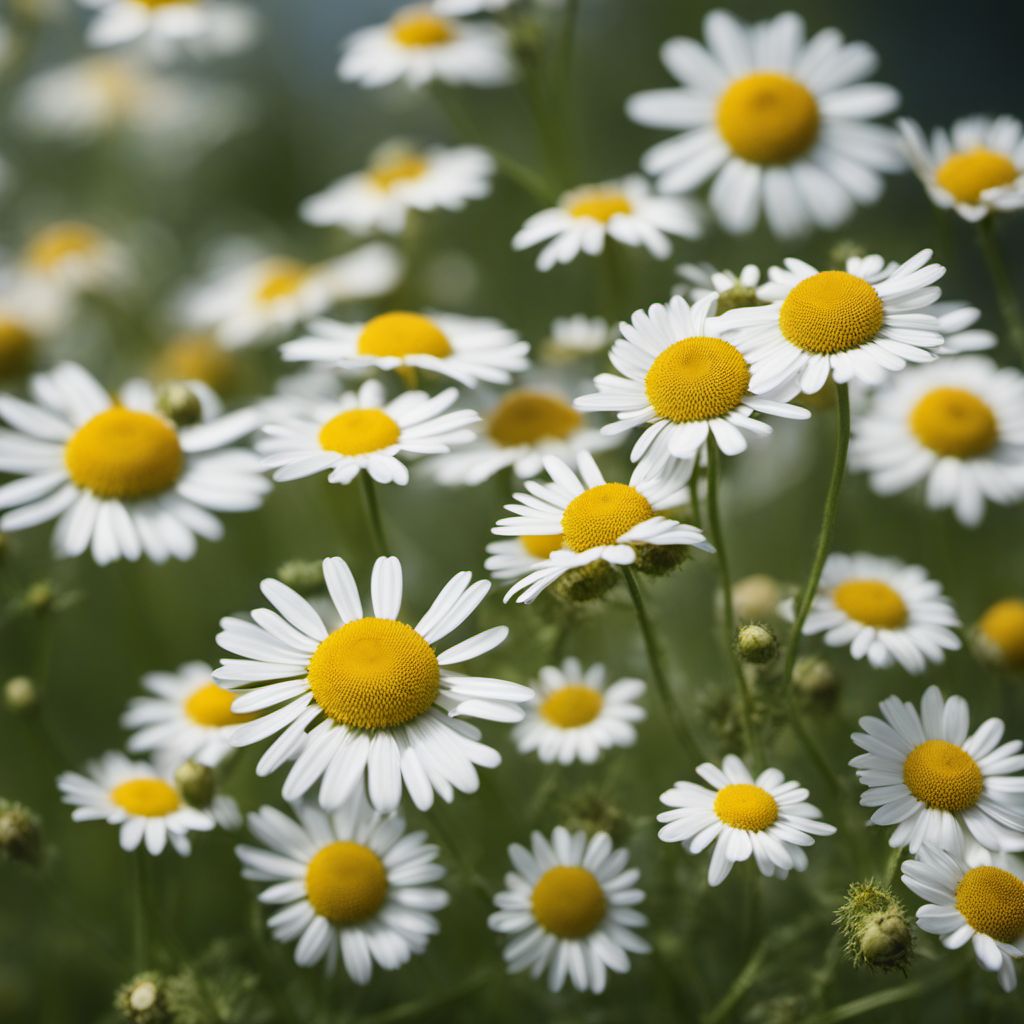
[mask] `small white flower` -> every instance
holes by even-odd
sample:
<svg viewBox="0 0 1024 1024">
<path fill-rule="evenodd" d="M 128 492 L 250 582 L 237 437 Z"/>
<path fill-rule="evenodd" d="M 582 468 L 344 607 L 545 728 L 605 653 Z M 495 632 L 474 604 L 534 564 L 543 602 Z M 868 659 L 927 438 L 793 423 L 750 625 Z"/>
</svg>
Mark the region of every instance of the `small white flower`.
<svg viewBox="0 0 1024 1024">
<path fill-rule="evenodd" d="M 547 348 L 557 358 L 574 358 L 600 354 L 606 351 L 613 336 L 612 328 L 607 321 L 600 317 L 590 317 L 585 314 L 575 314 L 570 316 L 553 319 L 549 332 Z"/>
<path fill-rule="evenodd" d="M 676 273 L 682 282 L 679 288 L 680 293 L 693 304 L 712 293 L 716 294 L 720 300 L 723 293 L 735 291 L 755 292 L 761 282 L 761 272 L 759 267 L 753 264 L 745 264 L 738 273 L 728 270 L 721 270 L 707 262 L 695 263 L 687 262 L 676 266 Z"/>
<path fill-rule="evenodd" d="M 27 286 L 42 293 L 45 289 L 52 293 L 54 302 L 73 299 L 84 293 L 106 293 L 119 290 L 133 279 L 131 256 L 123 245 L 93 225 L 77 221 L 61 221 L 44 225 L 27 239 L 19 256 L 17 273 Z"/>
</svg>

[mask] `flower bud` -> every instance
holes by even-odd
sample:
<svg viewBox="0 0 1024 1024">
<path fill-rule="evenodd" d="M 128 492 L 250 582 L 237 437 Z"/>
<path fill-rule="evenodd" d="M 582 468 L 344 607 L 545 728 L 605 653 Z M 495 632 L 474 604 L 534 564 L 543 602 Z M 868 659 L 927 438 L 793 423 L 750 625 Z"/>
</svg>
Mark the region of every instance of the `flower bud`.
<svg viewBox="0 0 1024 1024">
<path fill-rule="evenodd" d="M 756 289 L 737 283 L 732 287 L 718 294 L 717 315 L 721 315 L 733 309 L 740 308 L 766 305 L 766 302 L 758 298 Z"/>
<path fill-rule="evenodd" d="M 173 1024 L 173 1016 L 167 1004 L 164 978 L 155 972 L 146 972 L 136 976 L 123 985 L 115 995 L 114 1007 L 124 1020 L 133 1024 Z"/>
<path fill-rule="evenodd" d="M 556 580 L 551 589 L 556 597 L 569 603 L 581 603 L 596 600 L 606 595 L 617 583 L 619 575 L 613 567 L 603 560 L 597 560 L 588 564 L 571 569 Z"/>
<path fill-rule="evenodd" d="M 175 772 L 175 782 L 183 798 L 189 805 L 201 809 L 209 807 L 216 793 L 216 778 L 214 770 L 193 760 L 189 760 L 180 765 Z"/>
<path fill-rule="evenodd" d="M 3 687 L 4 703 L 9 711 L 16 714 L 23 714 L 34 710 L 38 702 L 38 692 L 32 679 L 27 676 L 16 676 L 7 680 Z"/>
<path fill-rule="evenodd" d="M 827 709 L 833 705 L 838 694 L 839 680 L 831 664 L 823 658 L 815 655 L 806 655 L 798 658 L 794 665 L 792 679 L 794 688 L 807 704 Z"/>
<path fill-rule="evenodd" d="M 627 816 L 624 810 L 609 799 L 606 794 L 595 788 L 588 788 L 573 795 L 563 803 L 561 819 L 569 830 L 582 830 L 592 835 L 597 832 L 606 832 L 617 845 L 624 843 L 629 839 L 629 826 Z"/>
<path fill-rule="evenodd" d="M 278 569 L 276 575 L 285 584 L 303 595 L 308 595 L 324 589 L 325 584 L 321 562 L 317 560 L 292 559 L 282 564 Z"/>
<path fill-rule="evenodd" d="M 830 260 L 834 266 L 845 268 L 847 261 L 852 258 L 859 258 L 867 255 L 867 249 L 859 243 L 851 239 L 841 239 L 833 245 L 829 254 Z"/>
<path fill-rule="evenodd" d="M 9 859 L 29 864 L 34 866 L 39 864 L 42 858 L 42 838 L 39 818 L 30 809 L 19 803 L 0 800 L 0 849 Z"/>
<path fill-rule="evenodd" d="M 57 599 L 57 592 L 53 584 L 48 581 L 42 580 L 29 585 L 24 595 L 24 605 L 31 612 L 40 616 L 45 614 L 53 608 Z"/>
<path fill-rule="evenodd" d="M 691 550 L 689 546 L 681 545 L 665 545 L 637 544 L 634 548 L 636 555 L 636 560 L 633 567 L 638 572 L 653 576 L 661 576 L 666 575 L 683 565 L 691 556 Z"/>
<path fill-rule="evenodd" d="M 732 596 L 734 613 L 738 619 L 746 621 L 761 621 L 771 619 L 777 616 L 777 608 L 783 597 L 782 588 L 775 578 L 767 574 L 753 574 L 736 581 L 732 587 Z"/>
<path fill-rule="evenodd" d="M 202 408 L 198 397 L 192 389 L 182 382 L 172 381 L 160 385 L 157 394 L 157 407 L 164 415 L 179 427 L 189 426 L 199 422 L 202 417 Z"/>
<path fill-rule="evenodd" d="M 835 922 L 845 939 L 845 953 L 855 966 L 885 971 L 898 970 L 905 972 L 913 954 L 914 936 L 909 917 L 905 909 L 890 887 L 869 880 L 850 884 L 846 900 L 836 911 Z"/>
<path fill-rule="evenodd" d="M 752 623 L 740 627 L 736 635 L 735 645 L 737 653 L 742 660 L 753 665 L 764 665 L 775 658 L 780 648 L 777 639 L 771 628 L 765 625 Z"/>
</svg>

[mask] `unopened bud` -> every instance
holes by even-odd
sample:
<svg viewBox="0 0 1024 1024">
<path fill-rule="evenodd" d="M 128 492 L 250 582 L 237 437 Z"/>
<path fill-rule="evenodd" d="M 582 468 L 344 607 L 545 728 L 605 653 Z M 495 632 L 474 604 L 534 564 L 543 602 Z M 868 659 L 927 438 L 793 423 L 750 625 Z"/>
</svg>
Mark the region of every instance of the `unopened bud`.
<svg viewBox="0 0 1024 1024">
<path fill-rule="evenodd" d="M 42 838 L 39 818 L 30 809 L 19 803 L 0 800 L 0 849 L 9 859 L 37 866 L 42 858 Z"/>
<path fill-rule="evenodd" d="M 563 803 L 561 819 L 570 830 L 580 829 L 590 834 L 605 832 L 618 844 L 626 842 L 629 837 L 629 826 L 627 816 L 623 809 L 611 800 L 601 791 L 591 788 L 575 794 Z"/>
<path fill-rule="evenodd" d="M 8 710 L 17 714 L 22 714 L 34 709 L 38 702 L 38 695 L 36 687 L 32 679 L 27 676 L 16 676 L 7 680 L 3 687 L 4 702 Z"/>
<path fill-rule="evenodd" d="M 44 615 L 53 608 L 57 598 L 57 592 L 54 586 L 48 581 L 43 580 L 30 584 L 24 595 L 24 603 L 27 609 L 37 615 Z"/>
<path fill-rule="evenodd" d="M 905 971 L 913 955 L 914 936 L 909 917 L 901 902 L 890 888 L 870 880 L 851 884 L 847 892 L 846 900 L 836 913 L 835 922 L 846 940 L 845 951 L 855 966 L 887 971 L 898 970 Z"/>
<path fill-rule="evenodd" d="M 774 659 L 778 652 L 779 646 L 776 636 L 769 626 L 752 623 L 740 627 L 736 635 L 736 650 L 739 656 L 743 661 L 756 665 L 763 665 Z"/>
<path fill-rule="evenodd" d="M 324 589 L 325 585 L 321 562 L 317 560 L 292 559 L 282 564 L 278 569 L 276 574 L 278 579 L 301 594 L 308 595 Z"/>
<path fill-rule="evenodd" d="M 172 1024 L 173 1016 L 168 1006 L 165 991 L 165 982 L 162 976 L 154 972 L 147 972 L 136 976 L 122 986 L 115 996 L 114 1007 L 124 1020 L 133 1024 Z"/>
<path fill-rule="evenodd" d="M 182 382 L 172 381 L 160 385 L 157 395 L 157 407 L 164 415 L 179 427 L 189 426 L 199 422 L 202 417 L 202 408 L 199 398 L 192 389 Z"/>
<path fill-rule="evenodd" d="M 761 621 L 776 617 L 778 607 L 783 597 L 782 588 L 775 578 L 766 574 L 753 574 L 736 581 L 732 588 L 732 596 L 734 612 L 737 618 L 744 621 Z"/>
<path fill-rule="evenodd" d="M 568 603 L 581 603 L 599 599 L 606 595 L 617 583 L 619 575 L 613 567 L 603 560 L 596 560 L 585 565 L 571 569 L 556 580 L 551 589 L 555 596 Z"/>
<path fill-rule="evenodd" d="M 684 545 L 667 545 L 635 544 L 636 560 L 633 567 L 638 572 L 653 576 L 661 576 L 666 575 L 683 565 L 691 556 L 691 548 Z"/>
<path fill-rule="evenodd" d="M 175 772 L 175 782 L 184 800 L 195 808 L 204 809 L 210 806 L 216 793 L 216 777 L 213 769 L 195 761 L 189 760 L 180 765 Z"/>
<path fill-rule="evenodd" d="M 792 679 L 795 690 L 810 704 L 825 708 L 833 704 L 838 693 L 839 681 L 832 665 L 822 657 L 815 655 L 806 655 L 798 658 L 794 665 Z"/>
<path fill-rule="evenodd" d="M 750 287 L 737 283 L 731 288 L 718 294 L 717 315 L 721 315 L 733 309 L 765 305 L 768 304 L 763 300 L 758 298 L 756 288 Z"/>
</svg>

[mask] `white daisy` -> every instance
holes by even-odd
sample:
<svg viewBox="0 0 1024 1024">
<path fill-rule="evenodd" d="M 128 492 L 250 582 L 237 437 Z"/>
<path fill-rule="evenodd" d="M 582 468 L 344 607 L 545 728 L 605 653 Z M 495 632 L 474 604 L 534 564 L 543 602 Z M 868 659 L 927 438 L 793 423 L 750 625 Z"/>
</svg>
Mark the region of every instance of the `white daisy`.
<svg viewBox="0 0 1024 1024">
<path fill-rule="evenodd" d="M 212 392 L 202 391 L 203 417 L 195 425 L 178 427 L 158 411 L 152 386 L 140 380 L 129 381 L 114 398 L 80 365 L 64 362 L 49 372 L 32 376 L 29 387 L 34 402 L 0 394 L 0 419 L 14 429 L 0 431 L 0 471 L 20 477 L 0 488 L 0 531 L 18 531 L 57 519 L 51 542 L 58 557 L 75 557 L 91 549 L 92 558 L 101 566 L 120 559 L 136 560 L 143 556 L 157 563 L 173 558 L 187 561 L 195 554 L 198 537 L 218 541 L 224 529 L 215 513 L 248 511 L 259 507 L 270 486 L 260 472 L 257 455 L 245 449 L 225 447 L 254 431 L 258 422 L 256 411 L 243 409 L 222 416 Z"/>
<path fill-rule="evenodd" d="M 631 96 L 625 109 L 632 120 L 644 126 L 681 132 L 647 150 L 641 165 L 664 192 L 691 192 L 713 177 L 708 200 L 722 226 L 731 233 L 747 233 L 755 229 L 762 211 L 773 234 L 785 237 L 801 234 L 816 226 L 830 231 L 849 219 L 857 206 L 876 202 L 883 190 L 882 174 L 903 169 L 897 133 L 870 121 L 890 113 L 899 105 L 899 94 L 890 86 L 862 81 L 876 70 L 877 53 L 864 42 L 847 43 L 839 30 L 827 27 L 806 40 L 804 19 L 790 11 L 763 22 L 746 25 L 726 11 L 713 10 L 704 19 L 705 46 L 690 38 L 672 38 L 662 46 L 661 61 L 681 86 L 644 92 Z"/>
<path fill-rule="evenodd" d="M 555 318 L 550 327 L 545 351 L 556 359 L 570 359 L 601 354 L 606 351 L 613 336 L 612 328 L 607 321 L 601 317 L 590 317 L 585 314 L 576 314 L 566 317 Z"/>
<path fill-rule="evenodd" d="M 977 308 L 960 301 L 941 301 L 933 305 L 929 311 L 938 319 L 938 330 L 944 337 L 944 345 L 935 351 L 937 355 L 952 355 L 992 350 L 997 346 L 997 338 L 994 332 L 974 326 L 981 318 L 981 311 Z"/>
<path fill-rule="evenodd" d="M 219 395 L 229 393 L 238 382 L 242 362 L 237 353 L 227 349 L 212 333 L 201 331 L 194 332 L 188 331 L 172 337 L 159 348 L 150 364 L 149 375 L 156 381 L 199 382 Z M 336 383 L 331 380 L 330 385 L 336 387 Z"/>
<path fill-rule="evenodd" d="M 131 256 L 120 243 L 93 225 L 77 221 L 61 221 L 48 224 L 37 230 L 25 243 L 19 256 L 18 273 L 26 283 L 40 292 L 46 289 L 53 293 L 55 301 L 89 292 L 107 292 L 121 289 L 133 278 Z"/>
<path fill-rule="evenodd" d="M 988 663 L 1003 669 L 1018 670 L 1024 669 L 1024 597 L 1010 596 L 996 601 L 987 607 L 975 625 L 972 637 L 975 650 Z"/>
<path fill-rule="evenodd" d="M 795 781 L 787 781 L 778 768 L 766 768 L 755 779 L 739 757 L 727 754 L 720 768 L 706 761 L 695 769 L 711 788 L 680 780 L 659 797 L 671 809 L 657 814 L 658 821 L 664 823 L 657 836 L 667 843 L 679 842 L 690 854 L 699 854 L 714 841 L 708 874 L 709 886 L 719 886 L 731 872 L 733 865 L 753 857 L 760 872 L 767 877 L 786 878 L 791 870 L 804 871 L 809 863 L 804 848 L 814 845 L 814 837 L 834 835 L 836 827 L 820 821 L 821 810 L 807 802 L 808 790 Z"/>
<path fill-rule="evenodd" d="M 192 851 L 188 832 L 213 830 L 216 824 L 211 812 L 195 808 L 185 803 L 170 777 L 146 762 L 132 761 L 120 752 L 109 752 L 86 766 L 85 773 L 63 772 L 56 781 L 64 802 L 74 807 L 71 818 L 77 822 L 100 820 L 119 827 L 119 843 L 124 851 L 131 852 L 143 845 L 150 855 L 159 856 L 169 842 L 177 854 L 186 856 Z"/>
<path fill-rule="evenodd" d="M 484 12 L 492 12 L 506 9 L 513 5 L 518 0 L 434 0 L 433 7 L 438 13 L 448 16 L 462 17 Z"/>
<path fill-rule="evenodd" d="M 513 539 L 492 541 L 486 545 L 487 558 L 484 563 L 484 569 L 496 580 L 505 581 L 518 579 L 530 573 L 536 565 L 562 546 L 561 534 L 551 536 L 520 536 Z"/>
<path fill-rule="evenodd" d="M 357 984 L 369 983 L 375 965 L 384 971 L 395 971 L 426 950 L 430 938 L 439 931 L 435 913 L 448 905 L 449 894 L 434 885 L 445 877 L 445 868 L 436 862 L 438 851 L 422 831 L 407 833 L 402 816 L 378 814 L 369 806 L 360 789 L 331 815 L 304 804 L 294 808 L 296 819 L 268 805 L 248 815 L 248 829 L 263 846 L 236 846 L 244 878 L 270 884 L 258 895 L 261 903 L 277 908 L 267 922 L 276 941 L 295 944 L 294 959 L 300 967 L 312 967 L 324 961 L 327 972 L 334 972 L 339 958 L 348 977 Z"/>
<path fill-rule="evenodd" d="M 281 790 L 286 800 L 298 799 L 319 781 L 319 802 L 327 809 L 339 808 L 365 775 L 371 801 L 380 811 L 397 808 L 404 788 L 421 811 L 432 806 L 435 792 L 448 803 L 456 792 L 475 792 L 479 784 L 476 766 L 495 767 L 501 762 L 498 752 L 480 742 L 480 731 L 462 720 L 464 716 L 515 723 L 524 717 L 520 705 L 533 697 L 530 688 L 495 678 L 457 675 L 449 667 L 483 655 L 504 641 L 509 630 L 504 626 L 490 628 L 438 653 L 434 645 L 460 627 L 491 589 L 488 581 L 471 582 L 470 572 L 456 573 L 414 628 L 397 619 L 402 599 L 402 569 L 398 558 L 383 557 L 376 560 L 371 578 L 372 615 L 365 615 L 354 579 L 345 561 L 336 557 L 323 560 L 324 581 L 342 624 L 330 633 L 309 603 L 278 580 L 264 579 L 260 589 L 276 610 L 253 610 L 252 621 L 224 618 L 218 644 L 240 658 L 224 658 L 214 677 L 242 694 L 231 707 L 237 714 L 278 709 L 238 728 L 232 742 L 241 747 L 280 734 L 258 762 L 257 774 L 265 777 L 289 760 L 295 760 Z"/>
<path fill-rule="evenodd" d="M 720 314 L 737 305 L 750 304 L 742 302 L 723 303 L 723 296 L 730 294 L 736 297 L 742 296 L 756 303 L 756 290 L 761 282 L 761 269 L 753 264 L 745 264 L 738 273 L 728 270 L 721 270 L 707 262 L 696 263 L 686 262 L 676 266 L 676 274 L 682 280 L 678 291 L 693 304 L 712 293 L 716 294 L 719 300 L 716 311 Z"/>
<path fill-rule="evenodd" d="M 24 374 L 36 362 L 44 343 L 52 342 L 58 331 L 68 324 L 72 312 L 67 301 L 58 294 L 46 288 L 39 288 L 15 274 L 6 279 L 0 278 L 0 380 Z"/>
<path fill-rule="evenodd" d="M 647 925 L 647 917 L 636 909 L 646 896 L 636 885 L 640 877 L 639 869 L 629 867 L 629 850 L 614 847 L 611 839 L 604 831 L 591 835 L 557 826 L 549 838 L 534 830 L 529 849 L 515 842 L 507 848 L 513 869 L 505 874 L 505 888 L 493 898 L 497 910 L 488 917 L 488 926 L 497 933 L 511 936 L 502 953 L 510 974 L 528 970 L 535 980 L 546 973 L 548 988 L 560 992 L 567 979 L 577 991 L 601 994 L 606 987 L 608 971 L 625 975 L 630 969 L 630 956 L 649 953 L 652 946 L 634 931 Z"/>
<path fill-rule="evenodd" d="M 697 207 L 691 201 L 655 195 L 646 179 L 639 175 L 632 175 L 621 180 L 580 186 L 562 194 L 556 206 L 539 211 L 528 218 L 512 240 L 513 250 L 520 251 L 544 243 L 536 261 L 537 270 L 545 272 L 560 264 L 570 264 L 581 252 L 592 257 L 602 253 L 608 239 L 633 247 L 643 247 L 655 259 L 666 260 L 673 250 L 669 235 L 692 239 L 702 234 Z"/>
</svg>

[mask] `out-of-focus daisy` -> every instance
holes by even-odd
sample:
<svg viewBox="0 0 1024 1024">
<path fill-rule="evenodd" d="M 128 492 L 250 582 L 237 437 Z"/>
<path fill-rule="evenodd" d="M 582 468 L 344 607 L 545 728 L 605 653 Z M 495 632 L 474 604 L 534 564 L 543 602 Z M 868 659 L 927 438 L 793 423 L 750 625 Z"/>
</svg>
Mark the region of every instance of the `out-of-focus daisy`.
<svg viewBox="0 0 1024 1024">
<path fill-rule="evenodd" d="M 323 560 L 324 581 L 342 624 L 330 633 L 311 604 L 274 578 L 262 581 L 261 591 L 276 610 L 254 609 L 251 621 L 223 618 L 218 644 L 239 658 L 224 658 L 215 679 L 243 693 L 231 707 L 238 714 L 277 708 L 238 728 L 232 740 L 239 747 L 279 734 L 257 764 L 257 775 L 266 776 L 291 759 L 295 762 L 283 785 L 284 799 L 298 799 L 319 781 L 319 801 L 327 810 L 340 807 L 365 775 L 370 800 L 379 811 L 397 808 L 404 788 L 420 810 L 432 806 L 435 793 L 449 803 L 456 792 L 475 792 L 479 784 L 476 766 L 495 767 L 502 760 L 496 750 L 480 742 L 480 730 L 462 720 L 466 716 L 502 722 L 518 722 L 524 715 L 519 705 L 533 697 L 529 687 L 488 677 L 460 675 L 449 668 L 489 652 L 505 640 L 508 628 L 492 627 L 438 653 L 434 646 L 458 628 L 472 613 L 491 589 L 488 581 L 471 582 L 470 572 L 459 572 L 447 583 L 415 628 L 398 620 L 403 586 L 401 563 L 394 556 L 377 559 L 371 578 L 372 614 L 365 616 L 353 575 L 344 560 L 336 557 Z"/>
<path fill-rule="evenodd" d="M 513 5 L 518 0 L 434 0 L 433 7 L 438 13 L 448 16 L 462 17 L 484 12 L 492 12 L 506 9 Z"/>
<path fill-rule="evenodd" d="M 978 222 L 990 214 L 1013 211 L 1024 207 L 1024 124 L 1014 116 L 1003 115 L 996 117 L 974 116 L 957 120 L 949 130 L 935 128 L 929 140 L 918 124 L 910 119 L 900 119 L 898 126 L 905 142 L 911 164 L 932 202 L 940 208 L 953 210 L 967 221 Z"/>
<path fill-rule="evenodd" d="M 67 302 L 59 295 L 46 288 L 38 288 L 14 274 L 5 279 L 0 277 L 0 380 L 23 374 L 29 370 L 36 361 L 43 344 L 52 340 L 57 331 L 67 323 L 71 311 Z"/>
<path fill-rule="evenodd" d="M 104 292 L 121 288 L 132 279 L 130 255 L 120 243 L 93 225 L 77 221 L 62 221 L 48 224 L 36 231 L 25 243 L 20 254 L 18 271 L 30 288 L 49 289 L 57 296 L 73 297 L 84 292 Z"/>
<path fill-rule="evenodd" d="M 992 350 L 997 346 L 997 338 L 993 331 L 975 327 L 982 315 L 980 310 L 963 302 L 941 301 L 933 305 L 929 311 L 938 319 L 938 329 L 944 338 L 944 345 L 935 351 L 937 355 L 951 355 Z"/>
<path fill-rule="evenodd" d="M 878 384 L 888 372 L 902 370 L 908 362 L 929 362 L 945 341 L 935 318 L 928 309 L 941 295 L 935 284 L 945 273 L 945 267 L 931 262 L 932 250 L 924 249 L 902 264 L 888 264 L 878 255 L 847 259 L 846 269 L 819 271 L 801 260 L 790 258 L 769 270 L 769 281 L 758 289 L 758 295 L 767 305 L 734 308 L 722 316 L 722 329 L 740 329 L 736 340 L 768 388 L 796 378 L 804 394 L 816 393 L 830 377 L 841 384 L 856 379 L 870 385 Z"/>
<path fill-rule="evenodd" d="M 644 247 L 655 259 L 666 260 L 672 252 L 671 236 L 696 239 L 702 231 L 696 205 L 688 200 L 655 195 L 646 179 L 637 174 L 620 180 L 580 186 L 562 194 L 556 206 L 539 211 L 527 219 L 511 241 L 516 252 L 544 243 L 536 259 L 536 267 L 542 272 L 551 270 L 555 265 L 571 263 L 581 252 L 592 257 L 602 253 L 609 239 L 631 247 Z"/>
<path fill-rule="evenodd" d="M 110 752 L 86 766 L 85 773 L 63 772 L 56 781 L 64 802 L 73 806 L 72 819 L 77 822 L 100 820 L 118 827 L 121 848 L 129 853 L 144 844 L 146 851 L 153 856 L 161 855 L 168 842 L 179 855 L 186 856 L 192 851 L 188 833 L 195 831 L 211 831 L 217 825 L 211 813 L 191 806 L 184 801 L 171 778 L 145 762 L 131 760 L 121 753 Z"/>
<path fill-rule="evenodd" d="M 338 227 L 357 235 L 379 232 L 395 235 L 403 233 L 410 213 L 437 210 L 460 211 L 471 201 L 485 198 L 491 193 L 495 162 L 487 151 L 477 146 L 436 147 L 420 150 L 403 143 L 391 143 L 377 150 L 365 169 L 346 175 L 322 191 L 304 200 L 299 212 L 306 222 L 318 226 Z"/>
<path fill-rule="evenodd" d="M 498 540 L 486 544 L 487 557 L 483 566 L 495 579 L 504 581 L 518 579 L 530 573 L 536 565 L 562 546 L 561 534 L 550 536 L 521 536 L 508 540 Z"/>
<path fill-rule="evenodd" d="M 1001 367 L 985 356 L 963 356 L 912 369 L 873 394 L 870 407 L 855 419 L 850 467 L 868 474 L 873 490 L 882 496 L 901 492 L 923 482 L 925 503 L 928 508 L 950 508 L 962 524 L 973 528 L 982 522 L 987 502 L 1006 505 L 1024 500 L 1024 375 L 1014 367 Z"/>
<path fill-rule="evenodd" d="M 449 894 L 434 885 L 445 877 L 445 868 L 436 862 L 438 850 L 422 831 L 407 833 L 402 816 L 378 814 L 369 806 L 360 789 L 339 809 L 330 815 L 304 804 L 294 808 L 297 820 L 268 805 L 248 815 L 248 829 L 263 846 L 236 846 L 245 878 L 269 885 L 259 894 L 259 901 L 276 909 L 267 923 L 276 941 L 295 944 L 294 958 L 297 965 L 308 968 L 323 962 L 331 974 L 340 959 L 345 972 L 357 985 L 369 983 L 374 966 L 393 972 L 426 950 L 429 940 L 439 929 L 435 913 L 448 905 Z"/>
<path fill-rule="evenodd" d="M 270 485 L 260 472 L 256 453 L 227 446 L 254 431 L 258 423 L 255 411 L 242 409 L 222 416 L 213 393 L 205 393 L 201 421 L 180 428 L 159 412 L 153 386 L 140 380 L 129 381 L 114 398 L 82 366 L 64 362 L 51 371 L 30 378 L 31 403 L 10 395 L 0 395 L 0 419 L 14 429 L 0 431 L 0 471 L 20 477 L 0 487 L 0 531 L 18 531 L 57 519 L 51 543 L 59 557 L 74 557 L 88 550 L 101 566 L 119 559 L 186 560 L 194 556 L 198 537 L 218 541 L 224 528 L 215 513 L 248 511 L 260 506 Z"/>
<path fill-rule="evenodd" d="M 509 84 L 515 76 L 509 37 L 505 29 L 494 22 L 460 21 L 444 16 L 428 5 L 415 4 L 400 8 L 387 22 L 357 30 L 346 39 L 337 72 L 343 80 L 355 82 L 365 88 L 377 88 L 401 81 L 411 88 L 418 89 L 436 81 L 452 86 L 495 87 Z"/>
<path fill-rule="evenodd" d="M 681 780 L 661 795 L 660 801 L 672 809 L 658 813 L 658 821 L 664 824 L 657 835 L 665 842 L 682 844 L 691 854 L 699 854 L 714 842 L 708 873 L 709 886 L 720 885 L 736 864 L 753 856 L 759 871 L 767 877 L 786 878 L 790 870 L 805 871 L 808 861 L 804 848 L 814 845 L 814 837 L 834 835 L 837 828 L 821 821 L 821 810 L 807 802 L 808 790 L 795 781 L 787 781 L 778 768 L 766 768 L 755 779 L 740 758 L 730 754 L 724 758 L 721 768 L 706 762 L 695 769 L 709 787 Z"/>
<path fill-rule="evenodd" d="M 282 346 L 283 359 L 290 362 L 310 362 L 333 366 L 344 372 L 363 372 L 372 368 L 384 370 L 422 370 L 446 376 L 465 386 L 474 387 L 480 382 L 508 384 L 512 374 L 527 369 L 529 345 L 496 319 L 437 312 L 421 313 L 392 310 L 363 323 L 347 323 L 325 319 L 314 320 L 309 329 L 309 334 Z"/>
<path fill-rule="evenodd" d="M 986 609 L 977 622 L 972 633 L 972 640 L 975 650 L 989 663 L 1003 669 L 1018 670 L 1024 668 L 1024 597 L 1007 597 L 992 604 Z"/>
<path fill-rule="evenodd" d="M 682 263 L 676 267 L 676 274 L 682 281 L 677 291 L 694 304 L 701 299 L 713 293 L 717 296 L 716 314 L 720 315 L 730 309 L 740 306 L 762 304 L 757 297 L 757 289 L 761 282 L 761 269 L 753 264 L 745 264 L 738 273 L 728 270 L 721 270 L 707 262 L 697 263 Z"/>
<path fill-rule="evenodd" d="M 198 381 L 220 394 L 228 393 L 237 380 L 240 368 L 238 357 L 235 352 L 228 350 L 211 332 L 186 332 L 170 338 L 157 353 L 150 367 L 150 375 L 157 381 Z"/>
<path fill-rule="evenodd" d="M 892 129 L 870 122 L 896 109 L 900 95 L 890 86 L 862 81 L 878 67 L 875 51 L 863 42 L 848 43 L 837 29 L 823 29 L 806 40 L 804 18 L 790 11 L 756 24 L 745 24 L 726 11 L 714 10 L 704 18 L 704 45 L 690 38 L 670 38 L 661 49 L 662 63 L 681 86 L 642 92 L 629 98 L 626 110 L 631 119 L 644 126 L 681 132 L 647 150 L 641 165 L 664 192 L 691 192 L 713 177 L 708 200 L 722 226 L 731 233 L 752 232 L 763 213 L 774 234 L 790 237 L 816 227 L 832 230 L 850 218 L 857 206 L 877 201 L 883 190 L 882 174 L 903 169 L 897 134 Z"/>
<path fill-rule="evenodd" d="M 912 854 L 924 848 L 954 850 L 968 833 L 988 850 L 1024 849 L 1024 812 L 1019 799 L 1024 779 L 1013 776 L 1024 768 L 1023 742 L 1016 740 L 1001 744 L 1005 726 L 1001 719 L 989 718 L 969 736 L 969 706 L 964 698 L 955 695 L 944 701 L 938 687 L 930 686 L 922 696 L 920 708 L 893 695 L 880 703 L 881 718 L 866 715 L 858 721 L 864 732 L 852 734 L 852 741 L 866 752 L 850 760 L 865 788 L 860 805 L 875 808 L 869 823 L 884 826 L 896 825 L 888 841 L 892 848 L 907 846 Z"/>
<path fill-rule="evenodd" d="M 612 328 L 607 321 L 600 317 L 590 317 L 585 314 L 576 314 L 566 317 L 555 318 L 552 322 L 545 345 L 545 354 L 558 361 L 601 354 L 606 351 L 613 336 Z"/>
<path fill-rule="evenodd" d="M 532 833 L 530 848 L 514 843 L 507 849 L 513 869 L 505 874 L 505 888 L 493 898 L 497 910 L 488 917 L 488 925 L 494 932 L 511 937 L 502 953 L 510 974 L 528 970 L 535 980 L 545 974 L 549 989 L 560 992 L 567 979 L 577 991 L 601 994 L 606 987 L 608 971 L 625 975 L 630 969 L 630 955 L 650 953 L 650 944 L 634 931 L 647 925 L 647 917 L 636 908 L 646 897 L 636 886 L 640 876 L 639 869 L 629 867 L 629 850 L 614 847 L 611 839 L 604 831 L 591 835 L 557 826 L 549 838 L 536 831 Z"/>
</svg>

